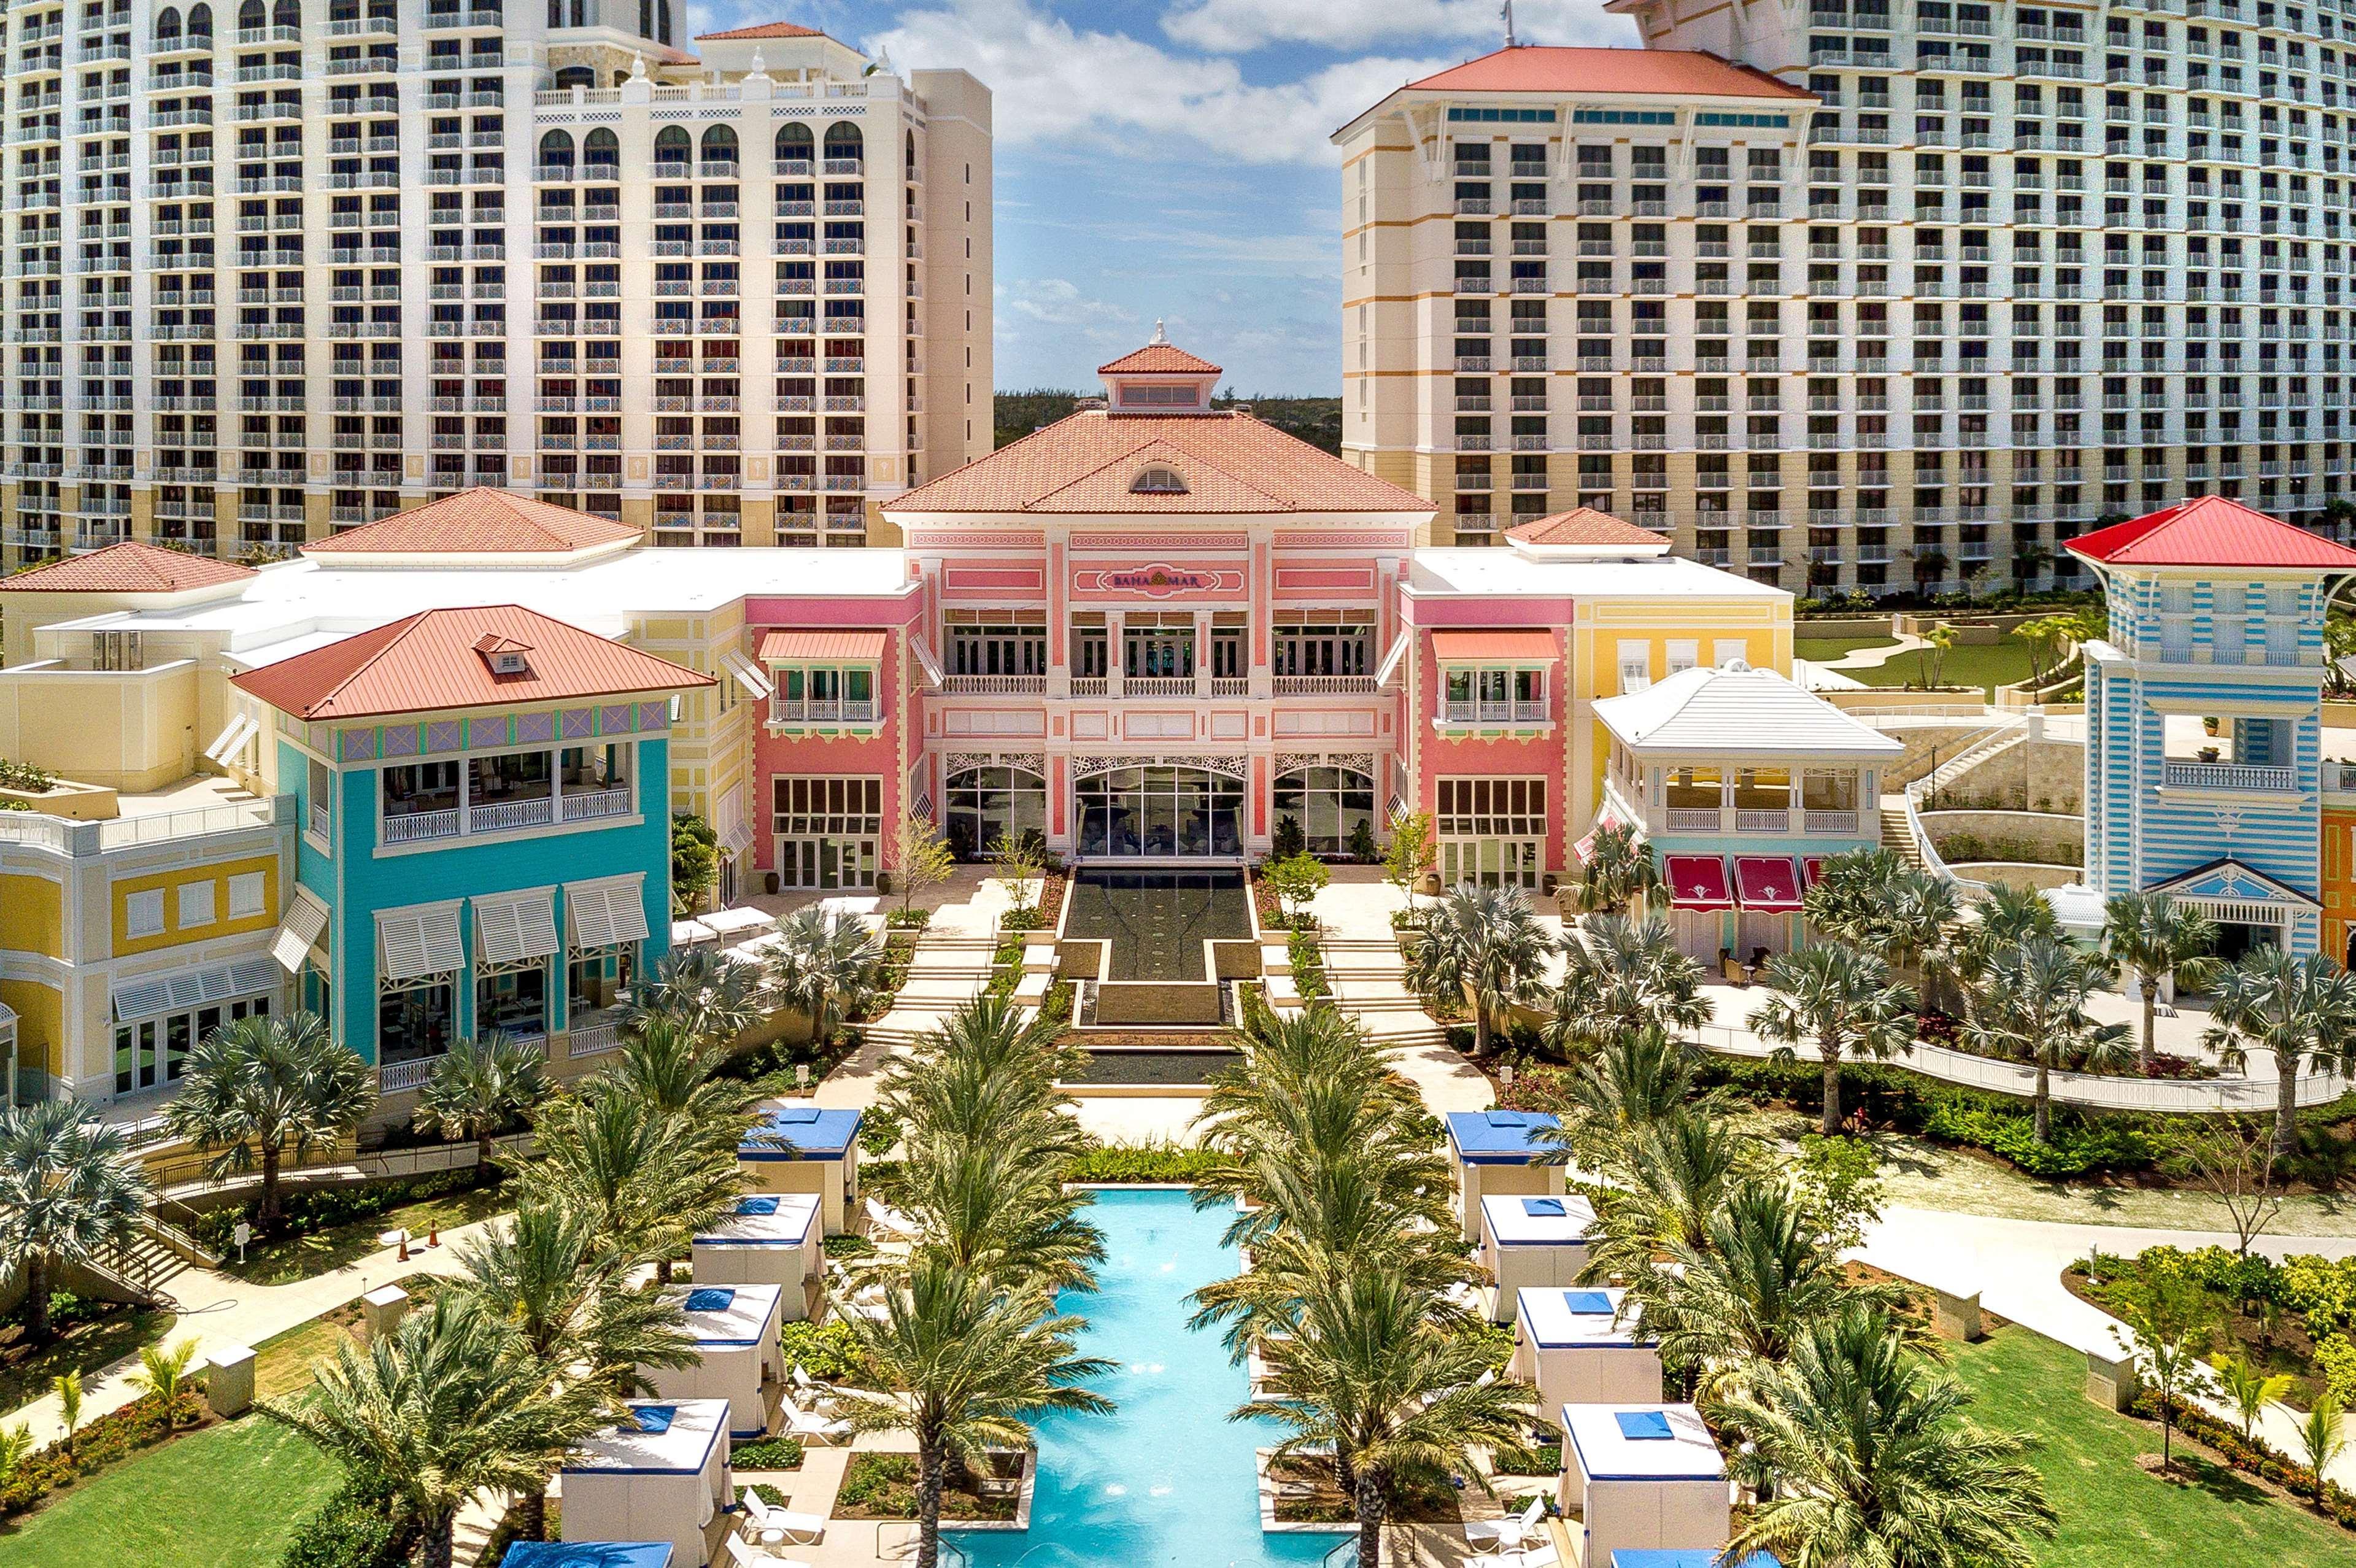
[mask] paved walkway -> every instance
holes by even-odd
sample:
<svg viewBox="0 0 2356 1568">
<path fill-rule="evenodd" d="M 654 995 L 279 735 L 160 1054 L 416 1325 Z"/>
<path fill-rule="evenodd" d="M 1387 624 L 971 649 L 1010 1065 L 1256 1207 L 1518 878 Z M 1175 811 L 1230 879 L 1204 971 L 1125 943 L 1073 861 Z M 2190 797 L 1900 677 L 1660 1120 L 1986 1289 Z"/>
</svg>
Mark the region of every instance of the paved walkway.
<svg viewBox="0 0 2356 1568">
<path fill-rule="evenodd" d="M 1928 647 L 1927 639 L 1910 633 L 1891 633 L 1894 640 L 1889 643 L 1856 649 L 1836 659 L 1808 661 L 1817 670 L 1841 671 L 1879 668 L 1892 659 L 1915 649 Z"/>
<path fill-rule="evenodd" d="M 482 1230 L 487 1220 L 443 1232 L 438 1249 L 412 1243 L 410 1261 L 399 1262 L 398 1248 L 386 1248 L 316 1277 L 277 1286 L 263 1286 L 199 1269 L 189 1269 L 170 1279 L 167 1288 L 179 1304 L 178 1315 L 161 1342 L 170 1345 L 191 1336 L 198 1341 L 197 1366 L 216 1351 L 237 1346 L 252 1347 L 342 1305 L 387 1283 L 419 1273 L 457 1273 L 456 1243 Z M 135 1353 L 84 1379 L 83 1423 L 129 1403 L 137 1395 L 128 1380 L 142 1366 Z M 37 1445 L 64 1435 L 53 1393 L 1 1418 L 0 1424 L 27 1423 Z"/>
</svg>

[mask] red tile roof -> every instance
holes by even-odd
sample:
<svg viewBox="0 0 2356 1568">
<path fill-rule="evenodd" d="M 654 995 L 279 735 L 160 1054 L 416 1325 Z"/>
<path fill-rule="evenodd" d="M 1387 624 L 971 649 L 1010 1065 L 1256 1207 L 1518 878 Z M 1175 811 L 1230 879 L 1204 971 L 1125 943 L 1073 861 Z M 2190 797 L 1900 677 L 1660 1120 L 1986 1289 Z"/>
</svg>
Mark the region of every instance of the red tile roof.
<svg viewBox="0 0 2356 1568">
<path fill-rule="evenodd" d="M 231 678 L 234 685 L 274 707 L 305 719 L 338 719 L 677 691 L 713 685 L 712 678 L 516 605 L 430 610 Z M 530 650 L 525 674 L 495 676 L 477 649 L 487 639 L 519 644 Z"/>
<path fill-rule="evenodd" d="M 1252 417 L 1238 413 L 1109 416 L 1100 410 L 1076 413 L 884 503 L 885 512 L 1195 513 L 1319 511 L 1430 512 L 1433 504 Z M 1175 467 L 1189 484 L 1186 494 L 1131 494 L 1129 488 L 1138 470 L 1150 463 Z"/>
<path fill-rule="evenodd" d="M 826 36 L 819 30 L 787 22 L 775 22 L 743 28 L 696 35 L 696 41 L 711 39 L 727 40 L 741 39 L 791 38 Z"/>
<path fill-rule="evenodd" d="M 1530 545 L 1664 545 L 1665 536 L 1590 507 L 1582 507 L 1547 516 L 1506 530 L 1508 539 Z"/>
<path fill-rule="evenodd" d="M 391 513 L 374 521 L 305 545 L 305 555 L 426 554 L 559 554 L 641 538 L 636 526 L 487 487 L 477 487 L 408 510 Z"/>
<path fill-rule="evenodd" d="M 174 594 L 240 581 L 254 575 L 251 568 L 132 540 L 40 566 L 0 580 L 0 591 Z"/>
<path fill-rule="evenodd" d="M 1555 633 L 1540 629 L 1436 630 L 1433 635 L 1434 657 L 1445 662 L 1492 660 L 1513 662 L 1556 661 L 1562 656 Z"/>
<path fill-rule="evenodd" d="M 770 631 L 764 638 L 757 655 L 763 662 L 798 663 L 809 662 L 880 662 L 886 649 L 887 634 L 877 630 L 801 629 Z"/>
<path fill-rule="evenodd" d="M 1708 51 L 1612 48 L 1531 47 L 1505 48 L 1410 83 L 1408 90 L 1636 95 L 1678 98 L 1719 97 L 1811 100 L 1813 95 L 1752 68 L 1738 65 Z"/>
<path fill-rule="evenodd" d="M 1098 368 L 1098 374 L 1141 373 L 1185 373 L 1216 375 L 1222 372 L 1222 368 L 1163 341 L 1156 340 Z"/>
<path fill-rule="evenodd" d="M 2073 553 L 2100 564 L 2134 566 L 2176 566 L 2281 567 L 2340 570 L 2356 569 L 2356 552 L 2224 497 L 2202 495 L 2138 519 L 2107 527 L 2066 542 L 2065 547 Z"/>
</svg>

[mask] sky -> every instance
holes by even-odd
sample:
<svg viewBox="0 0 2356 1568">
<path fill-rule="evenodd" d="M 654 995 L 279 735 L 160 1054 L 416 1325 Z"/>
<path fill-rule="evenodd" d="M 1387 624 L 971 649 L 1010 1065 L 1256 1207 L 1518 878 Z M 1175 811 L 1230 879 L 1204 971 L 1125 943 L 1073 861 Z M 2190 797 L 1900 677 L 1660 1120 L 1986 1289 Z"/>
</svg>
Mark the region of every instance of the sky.
<svg viewBox="0 0 2356 1568">
<path fill-rule="evenodd" d="M 1226 385 L 1242 395 L 1337 395 L 1340 390 L 1340 182 L 1333 131 L 1402 83 L 1500 47 L 1504 33 L 1494 0 L 690 0 L 691 34 L 783 19 L 818 27 L 872 54 L 883 49 L 896 70 L 962 67 L 993 91 L 996 172 L 996 383 L 1001 390 L 1093 388 L 1094 366 L 1143 342 L 1162 318 L 1173 340 L 1226 367 Z M 1601 0 L 1515 0 L 1515 35 L 1526 44 L 1633 44 L 1633 24 L 1601 10 Z"/>
</svg>

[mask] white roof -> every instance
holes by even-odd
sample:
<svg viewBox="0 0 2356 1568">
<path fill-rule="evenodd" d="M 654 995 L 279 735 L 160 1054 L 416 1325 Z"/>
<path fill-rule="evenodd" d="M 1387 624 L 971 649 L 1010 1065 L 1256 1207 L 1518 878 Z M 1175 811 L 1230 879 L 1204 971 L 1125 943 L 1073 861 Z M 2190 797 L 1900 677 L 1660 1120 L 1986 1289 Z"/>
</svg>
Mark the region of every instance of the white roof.
<svg viewBox="0 0 2356 1568">
<path fill-rule="evenodd" d="M 1500 1246 L 1582 1245 L 1596 1219 L 1594 1208 L 1586 1198 L 1574 1193 L 1558 1196 L 1510 1194 L 1483 1196 L 1481 1200 L 1485 1230 Z"/>
<path fill-rule="evenodd" d="M 1626 597 L 1669 596 L 1791 601 L 1791 593 L 1680 557 L 1667 555 L 1633 561 L 1535 560 L 1511 548 L 1448 547 L 1419 549 L 1412 553 L 1407 582 L 1410 593 L 1430 596 Z"/>
<path fill-rule="evenodd" d="M 728 1402 L 724 1399 L 630 1401 L 628 1414 L 618 1424 L 584 1441 L 563 1468 L 568 1475 L 588 1472 L 653 1474 L 694 1474 L 701 1471 L 727 1426 Z"/>
<path fill-rule="evenodd" d="M 755 1347 L 770 1334 L 778 1319 L 781 1287 L 775 1283 L 680 1285 L 665 1291 L 666 1297 L 681 1303 L 688 1334 L 700 1346 L 718 1348 Z"/>
<path fill-rule="evenodd" d="M 1573 1444 L 1588 1480 L 1720 1480 L 1724 1476 L 1723 1456 L 1695 1407 L 1690 1404 L 1567 1404 L 1561 1407 L 1561 1425 L 1568 1441 Z M 1665 1435 L 1633 1435 L 1647 1430 L 1657 1432 L 1665 1427 Z"/>
<path fill-rule="evenodd" d="M 806 1243 L 817 1220 L 820 1199 L 816 1194 L 756 1194 L 738 1199 L 735 1214 L 692 1238 L 695 1246 L 787 1247 Z"/>
<path fill-rule="evenodd" d="M 1858 720 L 1772 671 L 1756 670 L 1737 660 L 1720 668 L 1698 667 L 1676 673 L 1643 690 L 1595 703 L 1594 713 L 1623 745 L 1640 752 L 1667 754 L 1844 754 L 1858 758 L 1897 756 L 1904 743 Z"/>
<path fill-rule="evenodd" d="M 1539 1348 L 1627 1348 L 1640 1343 L 1634 1329 L 1635 1308 L 1629 1308 L 1629 1320 L 1623 1323 L 1620 1316 L 1627 1292 L 1618 1287 L 1548 1287 L 1522 1288 L 1516 1292 L 1516 1318 L 1532 1343 Z"/>
</svg>

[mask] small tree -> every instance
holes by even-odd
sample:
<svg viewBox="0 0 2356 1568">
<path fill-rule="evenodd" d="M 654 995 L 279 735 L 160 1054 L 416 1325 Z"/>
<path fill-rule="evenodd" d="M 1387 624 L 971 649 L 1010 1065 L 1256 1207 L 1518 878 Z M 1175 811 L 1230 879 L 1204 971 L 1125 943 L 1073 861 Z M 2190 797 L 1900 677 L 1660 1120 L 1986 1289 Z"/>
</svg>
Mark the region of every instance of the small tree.
<svg viewBox="0 0 2356 1568">
<path fill-rule="evenodd" d="M 1280 860 L 1273 860 L 1263 867 L 1262 877 L 1279 901 L 1290 929 L 1300 929 L 1308 904 L 1330 883 L 1330 873 L 1323 864 L 1305 854 Z"/>
<path fill-rule="evenodd" d="M 913 924 L 913 901 L 917 893 L 948 881 L 954 875 L 956 861 L 950 847 L 936 825 L 918 814 L 905 815 L 894 831 L 890 857 L 900 881 L 902 902 L 898 924 Z"/>
<path fill-rule="evenodd" d="M 157 1344 L 144 1345 L 138 1349 L 142 1369 L 130 1374 L 127 1384 L 143 1395 L 155 1395 L 169 1405 L 187 1385 L 188 1373 L 198 1347 L 194 1337 L 183 1338 L 167 1347 Z"/>
<path fill-rule="evenodd" d="M 121 1127 L 102 1123 L 92 1109 L 75 1100 L 44 1100 L 0 1112 L 0 1270 L 23 1273 L 27 1338 L 36 1346 L 50 1338 L 49 1294 L 52 1270 L 56 1265 L 91 1262 L 127 1241 L 145 1208 L 149 1190 L 136 1161 L 130 1156 Z"/>
<path fill-rule="evenodd" d="M 2211 1379 L 2201 1357 L 2209 1347 L 2216 1312 L 2206 1292 L 2195 1283 L 2179 1274 L 2156 1274 L 2135 1283 L 2116 1305 L 2127 1329 L 2112 1328 L 2114 1337 L 2133 1358 L 2137 1375 L 2158 1395 L 2163 1436 L 2162 1473 L 2166 1475 L 2172 1464 L 2172 1427 L 2175 1405 L 2211 1391 Z"/>
<path fill-rule="evenodd" d="M 1922 667 L 1925 689 L 1934 689 L 1942 684 L 1945 658 L 1956 642 L 1956 632 L 1951 625 L 1943 621 L 1934 624 L 1924 635 Z"/>
<path fill-rule="evenodd" d="M 690 812 L 673 816 L 671 832 L 671 906 L 675 918 L 694 914 L 718 881 L 720 859 L 717 834 L 705 819 Z"/>
<path fill-rule="evenodd" d="M 1002 830 L 991 845 L 991 855 L 1004 880 L 1008 881 L 1011 902 L 1010 912 L 1018 915 L 1027 914 L 1032 905 L 1033 893 L 1032 883 L 1043 875 L 1045 861 L 1044 842 L 1035 832 L 1016 832 Z"/>
<path fill-rule="evenodd" d="M 1305 834 L 1297 817 L 1290 813 L 1279 815 L 1271 833 L 1269 857 L 1271 861 L 1289 859 L 1307 852 Z"/>
<path fill-rule="evenodd" d="M 2240 1116 L 2202 1119 L 2171 1151 L 2168 1163 L 2170 1173 L 2189 1181 L 2217 1201 L 2224 1210 L 2236 1239 L 2236 1257 L 2247 1258 L 2253 1242 L 2270 1229 L 2283 1209 L 2283 1195 L 2276 1178 L 2277 1156 L 2268 1130 L 2261 1123 Z"/>
<path fill-rule="evenodd" d="M 2319 1504 L 2324 1495 L 2327 1468 L 2349 1448 L 2350 1439 L 2343 1427 L 2343 1412 L 2338 1397 L 2328 1391 L 2318 1395 L 2297 1432 L 2302 1455 L 2313 1476 L 2313 1497 Z"/>
<path fill-rule="evenodd" d="M 1651 849 L 1630 825 L 1612 822 L 1596 827 L 1577 900 L 1582 912 L 1618 912 L 1633 903 L 1650 905 L 1663 886 Z"/>
<path fill-rule="evenodd" d="M 74 1455 L 81 1414 L 83 1397 L 81 1371 L 77 1368 L 56 1375 L 52 1379 L 53 1390 L 59 1404 L 59 1420 L 64 1428 L 64 1443 L 69 1457 Z"/>
<path fill-rule="evenodd" d="M 1434 823 L 1429 812 L 1401 811 L 1394 814 L 1390 822 L 1390 840 L 1384 852 L 1383 864 L 1387 880 L 1400 891 L 1411 911 L 1414 908 L 1417 889 L 1432 861 Z"/>
<path fill-rule="evenodd" d="M 1868 1227 L 1879 1221 L 1884 1193 L 1879 1172 L 1879 1155 L 1873 1144 L 1863 1137 L 1826 1137 L 1818 1133 L 1802 1137 L 1800 1161 L 1794 1174 L 1804 1211 L 1824 1251 L 1837 1252 L 1862 1246 Z"/>
<path fill-rule="evenodd" d="M 421 1130 L 431 1128 L 448 1140 L 471 1139 L 477 1144 L 477 1170 L 482 1178 L 491 1176 L 496 1137 L 502 1128 L 527 1115 L 555 1091 L 542 1052 L 495 1028 L 477 1037 L 459 1039 L 435 1065 L 412 1114 L 412 1123 Z"/>
<path fill-rule="evenodd" d="M 349 1048 L 331 1038 L 327 1024 L 316 1014 L 299 1012 L 273 1016 L 253 1016 L 227 1025 L 198 1043 L 189 1055 L 180 1093 L 165 1112 L 169 1129 L 214 1156 L 208 1173 L 215 1181 L 260 1167 L 257 1221 L 266 1232 L 280 1222 L 280 1164 L 289 1154 L 299 1159 L 342 1138 L 364 1121 L 377 1102 L 376 1073 Z"/>
<path fill-rule="evenodd" d="M 11 1483 L 19 1468 L 34 1450 L 35 1443 L 28 1424 L 20 1421 L 14 1426 L 0 1430 L 0 1489 L 4 1489 Z"/>
<path fill-rule="evenodd" d="M 2215 1378 L 2222 1395 L 2236 1411 L 2244 1440 L 2255 1440 L 2255 1426 L 2267 1404 L 2281 1400 L 2291 1389 L 2295 1380 L 2288 1373 L 2267 1375 L 2251 1356 L 2220 1356 L 2215 1362 Z"/>
</svg>

